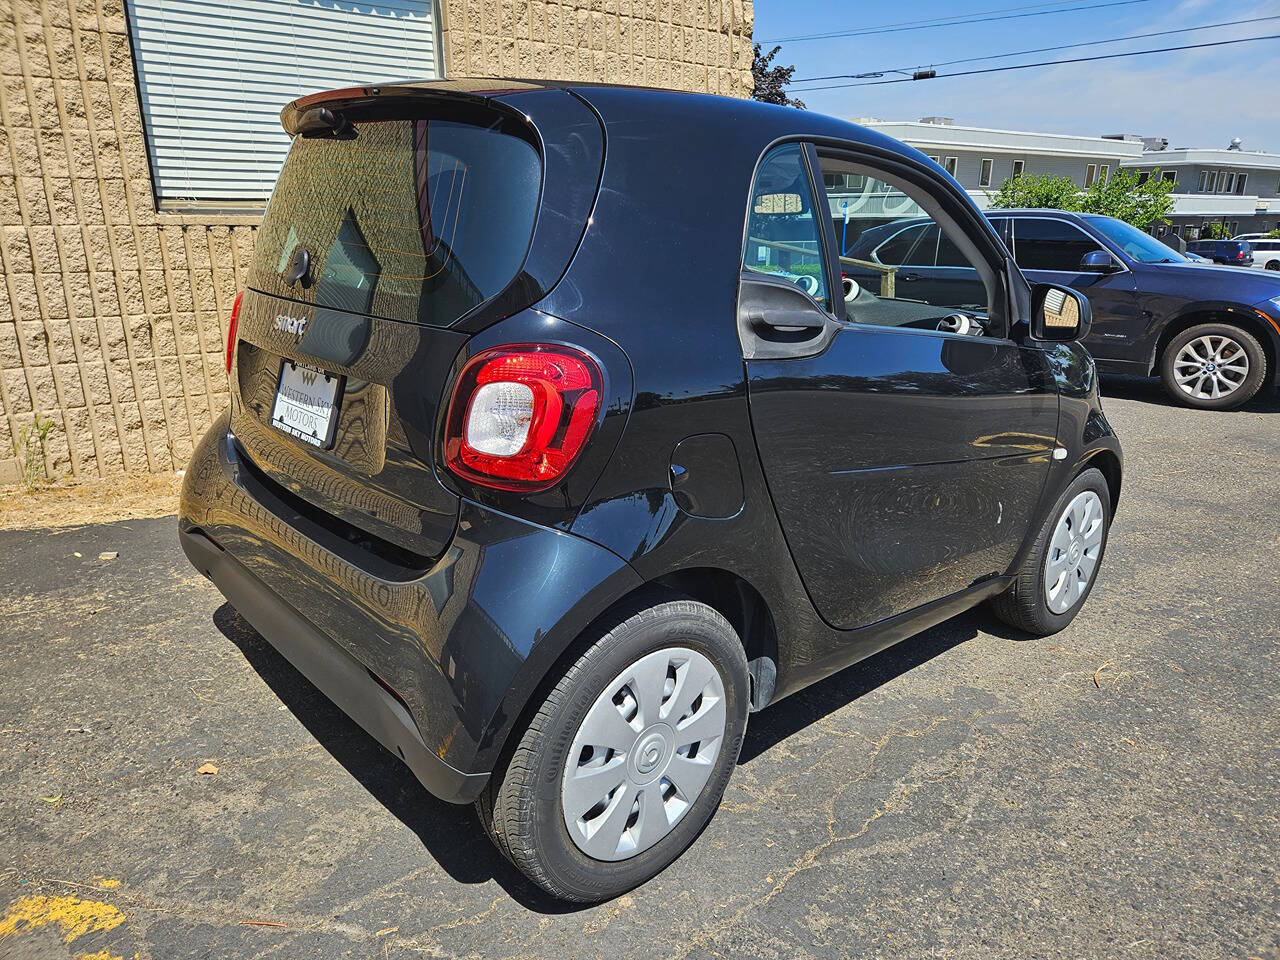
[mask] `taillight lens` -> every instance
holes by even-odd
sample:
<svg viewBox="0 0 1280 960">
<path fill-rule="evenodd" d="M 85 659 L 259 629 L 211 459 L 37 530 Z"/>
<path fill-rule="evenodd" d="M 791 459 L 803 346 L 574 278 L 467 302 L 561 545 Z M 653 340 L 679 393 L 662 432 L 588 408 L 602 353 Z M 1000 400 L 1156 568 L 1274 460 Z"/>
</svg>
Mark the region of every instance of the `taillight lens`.
<svg viewBox="0 0 1280 960">
<path fill-rule="evenodd" d="M 230 375 L 237 336 L 238 316 L 240 310 L 243 292 L 239 292 L 235 298 L 230 316 L 227 334 L 226 355 L 226 372 Z"/>
<path fill-rule="evenodd" d="M 600 406 L 602 376 L 596 361 L 583 352 L 559 345 L 523 344 L 490 349 L 469 360 L 459 375 L 446 418 L 444 453 L 447 465 L 456 475 L 485 486 L 507 490 L 536 491 L 552 486 L 569 470 L 590 438 Z"/>
</svg>

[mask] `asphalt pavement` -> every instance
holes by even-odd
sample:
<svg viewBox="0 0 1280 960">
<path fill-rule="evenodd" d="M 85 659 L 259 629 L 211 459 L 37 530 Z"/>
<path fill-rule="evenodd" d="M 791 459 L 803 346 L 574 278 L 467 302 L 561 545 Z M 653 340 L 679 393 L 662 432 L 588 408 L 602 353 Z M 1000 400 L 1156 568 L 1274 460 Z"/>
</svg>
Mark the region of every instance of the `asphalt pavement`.
<svg viewBox="0 0 1280 960">
<path fill-rule="evenodd" d="M 0 533 L 0 958 L 400 958 L 463 955 L 490 957 L 1021 957 L 1280 958 L 1280 399 L 1272 394 L 1230 414 L 1176 408 L 1150 380 L 1106 380 L 1104 406 L 1126 449 L 1126 479 L 1100 580 L 1085 610 L 1065 632 L 1043 640 L 1019 639 L 981 609 L 954 619 L 752 717 L 744 752 L 717 817 L 682 859 L 646 886 L 602 906 L 569 907 L 544 898 L 491 848 L 471 810 L 432 800 L 404 768 L 303 680 L 184 561 L 171 518 L 73 528 Z"/>
</svg>

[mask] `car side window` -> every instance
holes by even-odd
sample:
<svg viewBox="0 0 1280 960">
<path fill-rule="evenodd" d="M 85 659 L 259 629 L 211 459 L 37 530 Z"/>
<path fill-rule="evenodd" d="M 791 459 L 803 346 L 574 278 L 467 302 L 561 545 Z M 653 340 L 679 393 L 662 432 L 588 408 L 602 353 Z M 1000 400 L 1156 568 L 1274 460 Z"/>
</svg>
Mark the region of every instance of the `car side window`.
<svg viewBox="0 0 1280 960">
<path fill-rule="evenodd" d="M 1042 217 L 1012 218 L 1012 252 L 1019 267 L 1024 270 L 1043 270 L 1080 273 L 1083 256 L 1093 251 L 1104 250 L 1103 246 L 1070 222 Z"/>
<path fill-rule="evenodd" d="M 938 232 L 935 225 L 921 223 L 903 229 L 880 246 L 873 253 L 873 258 L 880 263 L 899 266 L 906 265 L 929 266 L 935 265 Z"/>
<path fill-rule="evenodd" d="M 761 163 L 752 189 L 743 264 L 743 270 L 774 276 L 794 283 L 826 309 L 831 304 L 829 282 L 823 263 L 822 225 L 815 213 L 815 205 L 801 144 L 786 144 L 773 149 Z"/>
<path fill-rule="evenodd" d="M 986 328 L 991 312 L 991 294 L 974 258 L 978 255 L 971 239 L 966 239 L 953 221 L 940 222 L 929 210 L 939 208 L 923 187 L 883 174 L 855 160 L 819 152 L 819 162 L 838 249 L 846 318 L 848 322 L 952 332 L 960 329 L 976 334 L 1004 335 Z M 957 313 L 969 317 L 974 323 L 957 322 Z"/>
</svg>

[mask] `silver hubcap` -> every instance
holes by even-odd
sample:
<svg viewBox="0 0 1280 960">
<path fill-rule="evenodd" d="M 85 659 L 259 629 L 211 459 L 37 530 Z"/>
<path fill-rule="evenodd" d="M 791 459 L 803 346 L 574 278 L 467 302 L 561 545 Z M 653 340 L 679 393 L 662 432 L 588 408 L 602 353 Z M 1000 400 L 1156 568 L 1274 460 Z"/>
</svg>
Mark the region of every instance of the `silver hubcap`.
<svg viewBox="0 0 1280 960">
<path fill-rule="evenodd" d="M 565 824 L 576 847 L 594 859 L 614 861 L 632 857 L 657 843 L 676 826 L 699 796 L 710 777 L 722 743 L 727 719 L 723 678 L 712 662 L 702 654 L 686 648 L 670 648 L 648 654 L 615 677 L 586 713 L 573 742 L 562 781 L 561 801 Z"/>
<path fill-rule="evenodd" d="M 1044 584 L 1045 600 L 1051 611 L 1057 614 L 1064 613 L 1080 600 L 1094 575 L 1102 547 L 1104 520 L 1102 503 L 1094 491 L 1084 491 L 1075 497 L 1067 506 L 1055 525 L 1045 566 Z"/>
<path fill-rule="evenodd" d="M 1196 399 L 1217 399 L 1238 390 L 1248 376 L 1250 367 L 1247 353 L 1239 343 L 1229 337 L 1220 335 L 1206 335 L 1190 341 L 1181 348 L 1175 358 L 1173 367 L 1175 380 L 1182 392 Z"/>
</svg>

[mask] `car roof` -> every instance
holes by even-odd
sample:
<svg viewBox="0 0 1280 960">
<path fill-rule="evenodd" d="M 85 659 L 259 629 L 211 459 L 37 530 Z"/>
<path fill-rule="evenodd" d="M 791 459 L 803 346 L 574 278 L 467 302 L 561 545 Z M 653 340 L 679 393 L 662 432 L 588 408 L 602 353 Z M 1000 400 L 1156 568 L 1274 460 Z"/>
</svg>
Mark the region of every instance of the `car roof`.
<svg viewBox="0 0 1280 960">
<path fill-rule="evenodd" d="M 1049 216 L 1075 220 L 1084 219 L 1087 215 L 1055 208 L 999 208 L 982 211 L 988 217 L 996 216 L 1005 217 L 1026 217 L 1030 216 L 1039 217 Z"/>
<path fill-rule="evenodd" d="M 292 121 L 309 107 L 348 101 L 368 102 L 379 97 L 443 94 L 475 99 L 504 101 L 539 91 L 560 90 L 570 92 L 589 103 L 607 124 L 627 121 L 628 108 L 665 113 L 684 122 L 730 124 L 740 145 L 747 141 L 762 148 L 778 138 L 834 139 L 857 143 L 924 160 L 928 157 L 914 148 L 877 131 L 826 114 L 737 97 L 679 91 L 650 87 L 548 79 L 463 78 L 446 80 L 413 80 L 364 85 L 313 93 L 291 102 L 280 113 L 287 131 Z"/>
</svg>

